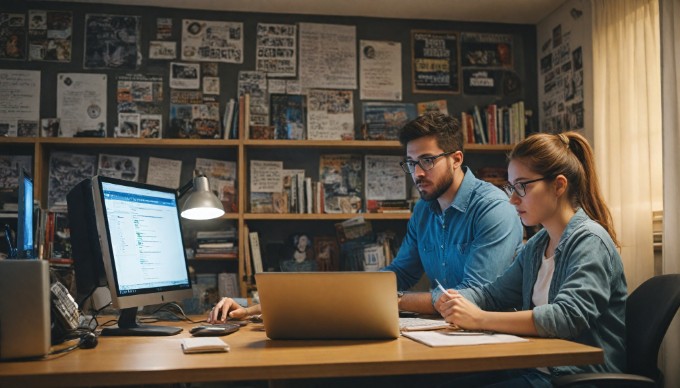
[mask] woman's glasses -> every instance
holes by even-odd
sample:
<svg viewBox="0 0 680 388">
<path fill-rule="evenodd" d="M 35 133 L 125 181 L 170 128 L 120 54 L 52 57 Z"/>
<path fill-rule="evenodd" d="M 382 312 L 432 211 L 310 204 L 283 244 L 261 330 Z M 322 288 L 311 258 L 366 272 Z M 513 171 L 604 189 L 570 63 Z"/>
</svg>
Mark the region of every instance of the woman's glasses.
<svg viewBox="0 0 680 388">
<path fill-rule="evenodd" d="M 519 197 L 524 197 L 526 194 L 526 187 L 528 184 L 544 180 L 552 178 L 551 177 L 544 177 L 532 180 L 520 182 L 515 182 L 514 184 L 508 183 L 501 187 L 510 198 L 515 191 Z"/>
</svg>

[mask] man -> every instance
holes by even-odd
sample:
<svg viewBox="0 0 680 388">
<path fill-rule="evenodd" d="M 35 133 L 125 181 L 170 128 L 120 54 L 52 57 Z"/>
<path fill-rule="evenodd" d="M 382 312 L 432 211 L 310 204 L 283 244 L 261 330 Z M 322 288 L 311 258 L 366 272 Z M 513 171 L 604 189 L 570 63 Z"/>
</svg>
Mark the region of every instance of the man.
<svg viewBox="0 0 680 388">
<path fill-rule="evenodd" d="M 400 132 L 400 142 L 406 149 L 406 160 L 400 164 L 405 172 L 410 174 L 423 200 L 417 203 L 407 226 L 407 232 L 397 255 L 391 264 L 382 268 L 396 273 L 399 291 L 413 287 L 425 272 L 431 282 L 438 281 L 447 289 L 457 289 L 479 286 L 492 281 L 508 267 L 522 241 L 523 230 L 519 218 L 503 192 L 491 184 L 476 178 L 469 168 L 463 165 L 463 136 L 457 120 L 441 113 L 430 113 L 419 117 L 405 125 Z M 436 313 L 431 292 L 400 293 L 399 309 L 431 314 Z"/>
<path fill-rule="evenodd" d="M 407 290 L 417 283 L 424 272 L 431 281 L 437 280 L 447 289 L 459 289 L 483 285 L 492 281 L 508 267 L 522 241 L 523 229 L 514 207 L 509 203 L 507 195 L 491 184 L 477 179 L 469 169 L 463 166 L 463 136 L 457 120 L 441 113 L 430 113 L 419 117 L 405 125 L 400 132 L 400 142 L 406 147 L 406 161 L 402 162 L 403 171 L 411 174 L 423 200 L 418 202 L 408 224 L 407 231 L 397 256 L 389 266 L 382 268 L 396 273 L 399 290 Z M 208 315 L 208 322 L 222 322 L 229 318 L 243 318 L 250 314 L 260 314 L 259 305 L 251 306 L 248 311 L 229 298 L 223 298 Z M 431 292 L 404 293 L 399 299 L 399 309 L 430 314 L 437 314 Z"/>
</svg>

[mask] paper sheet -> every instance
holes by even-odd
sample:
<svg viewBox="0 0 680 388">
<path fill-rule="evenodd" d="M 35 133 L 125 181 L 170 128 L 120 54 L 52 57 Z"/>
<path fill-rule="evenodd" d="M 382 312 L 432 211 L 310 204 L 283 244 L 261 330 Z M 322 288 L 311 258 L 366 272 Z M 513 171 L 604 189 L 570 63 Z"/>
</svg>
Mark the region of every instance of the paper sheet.
<svg viewBox="0 0 680 388">
<path fill-rule="evenodd" d="M 526 342 L 529 340 L 512 335 L 502 334 L 490 334 L 455 331 L 414 331 L 412 332 L 402 332 L 402 335 L 416 341 L 432 347 L 475 345 Z"/>
</svg>

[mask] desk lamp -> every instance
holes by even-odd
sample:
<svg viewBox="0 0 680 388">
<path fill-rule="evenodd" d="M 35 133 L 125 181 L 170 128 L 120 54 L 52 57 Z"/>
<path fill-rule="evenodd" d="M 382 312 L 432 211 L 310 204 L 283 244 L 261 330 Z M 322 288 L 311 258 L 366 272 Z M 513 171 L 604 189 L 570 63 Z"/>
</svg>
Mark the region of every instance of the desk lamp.
<svg viewBox="0 0 680 388">
<path fill-rule="evenodd" d="M 186 199 L 182 208 L 181 215 L 184 218 L 194 220 L 205 220 L 217 218 L 221 216 L 225 213 L 223 206 L 220 200 L 214 195 L 210 189 L 208 179 L 205 175 L 200 175 L 195 177 L 189 182 L 183 186 L 178 191 L 178 198 L 181 197 L 191 189 L 193 190 Z"/>
</svg>

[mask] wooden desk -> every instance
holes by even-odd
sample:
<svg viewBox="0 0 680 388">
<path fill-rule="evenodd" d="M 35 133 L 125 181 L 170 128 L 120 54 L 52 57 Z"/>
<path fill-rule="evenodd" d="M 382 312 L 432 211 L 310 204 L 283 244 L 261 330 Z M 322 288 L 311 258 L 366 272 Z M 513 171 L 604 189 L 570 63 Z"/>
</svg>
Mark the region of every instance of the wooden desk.
<svg viewBox="0 0 680 388">
<path fill-rule="evenodd" d="M 80 349 L 48 361 L 0 362 L 0 386 L 85 386 L 250 380 L 266 380 L 352 376 L 367 376 L 479 371 L 530 367 L 603 363 L 603 353 L 600 349 L 558 339 L 532 339 L 528 342 L 512 344 L 432 348 L 403 337 L 389 341 L 274 341 L 267 338 L 259 325 L 251 324 L 228 336 L 222 337 L 231 347 L 231 353 L 221 353 L 184 355 L 180 347 L 181 338 L 190 336 L 186 330 L 178 335 L 167 337 L 100 337 L 98 347 L 88 350 Z M 187 328 L 194 324 L 172 323 Z"/>
</svg>

